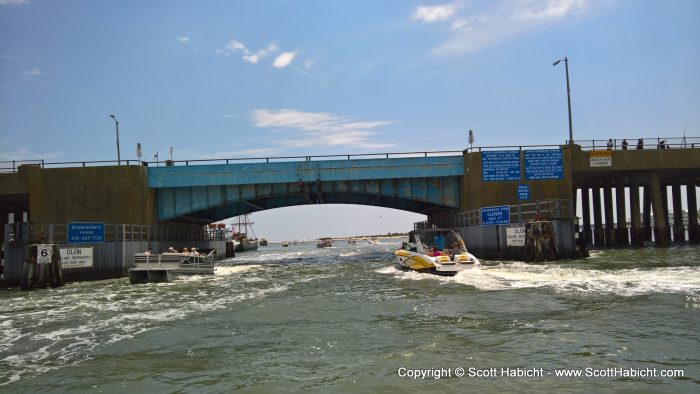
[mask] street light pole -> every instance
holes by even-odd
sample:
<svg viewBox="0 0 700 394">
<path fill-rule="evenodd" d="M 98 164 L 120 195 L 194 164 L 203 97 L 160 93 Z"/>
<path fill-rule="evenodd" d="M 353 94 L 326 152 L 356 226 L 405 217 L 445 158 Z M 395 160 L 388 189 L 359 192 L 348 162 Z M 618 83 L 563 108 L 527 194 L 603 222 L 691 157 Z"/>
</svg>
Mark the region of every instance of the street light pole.
<svg viewBox="0 0 700 394">
<path fill-rule="evenodd" d="M 116 139 L 117 151 L 118 161 L 118 165 L 121 165 L 120 156 L 119 137 L 119 123 L 116 118 L 115 115 L 111 114 L 110 113 L 110 117 L 114 119 L 115 123 L 116 131 Z"/>
<path fill-rule="evenodd" d="M 563 60 L 565 64 L 566 81 L 567 89 L 568 112 L 569 128 L 569 145 L 573 145 L 572 118 L 571 106 L 570 87 L 569 76 L 568 63 L 568 59 L 566 56 L 564 59 L 560 59 L 554 62 L 553 66 L 557 65 Z"/>
<path fill-rule="evenodd" d="M 564 56 L 564 59 L 560 59 L 554 62 L 553 66 L 558 65 L 563 60 L 565 64 L 568 109 L 569 131 L 569 154 L 573 156 L 573 149 L 574 143 L 573 139 L 571 106 L 570 87 L 568 65 L 568 58 Z M 572 260 L 576 258 L 576 239 L 575 224 L 576 218 L 575 209 L 576 207 L 573 196 L 568 203 L 568 208 L 571 218 L 571 236 L 570 240 L 571 244 L 571 253 L 570 257 Z M 570 164 L 571 174 L 573 173 L 573 160 L 569 160 Z M 574 189 L 574 194 L 576 193 L 576 189 Z"/>
</svg>

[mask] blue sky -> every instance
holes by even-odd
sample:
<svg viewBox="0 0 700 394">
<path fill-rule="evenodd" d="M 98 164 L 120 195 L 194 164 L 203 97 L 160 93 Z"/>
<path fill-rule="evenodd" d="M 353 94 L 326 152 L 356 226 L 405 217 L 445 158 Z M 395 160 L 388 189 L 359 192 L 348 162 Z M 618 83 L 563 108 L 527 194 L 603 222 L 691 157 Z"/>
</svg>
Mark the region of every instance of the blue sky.
<svg viewBox="0 0 700 394">
<path fill-rule="evenodd" d="M 457 1 L 82 1 L 0 0 L 0 160 L 43 159 L 50 162 L 117 159 L 112 112 L 120 122 L 121 158 L 136 159 L 136 142 L 142 143 L 145 159 L 166 158 L 171 145 L 176 160 L 186 159 L 416 151 L 421 150 L 460 150 L 467 147 L 467 130 L 474 129 L 477 146 L 562 143 L 568 138 L 564 67 L 552 67 L 553 60 L 569 56 L 575 139 L 595 139 L 681 136 L 687 124 L 687 136 L 700 136 L 700 1 L 545 0 Z M 308 226 L 319 229 L 329 214 L 341 222 L 362 213 L 367 220 L 336 234 L 401 231 L 424 216 L 383 210 L 378 214 L 368 207 L 323 207 L 285 208 L 255 215 L 254 220 L 279 238 L 299 238 L 288 229 L 278 235 L 280 218 L 304 212 L 317 220 Z M 323 235 L 308 231 L 307 238 Z"/>
</svg>

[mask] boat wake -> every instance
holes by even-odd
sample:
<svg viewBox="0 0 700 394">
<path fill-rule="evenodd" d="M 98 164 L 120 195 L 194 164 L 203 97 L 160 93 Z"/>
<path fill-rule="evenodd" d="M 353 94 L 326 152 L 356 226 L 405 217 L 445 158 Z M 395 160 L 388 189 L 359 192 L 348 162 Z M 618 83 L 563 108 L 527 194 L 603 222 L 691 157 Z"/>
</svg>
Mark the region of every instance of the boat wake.
<svg viewBox="0 0 700 394">
<path fill-rule="evenodd" d="M 560 293 L 597 294 L 612 294 L 624 296 L 632 296 L 657 293 L 679 293 L 696 297 L 700 296 L 700 267 L 660 267 L 644 269 L 629 269 L 607 270 L 591 269 L 558 265 L 538 265 L 517 262 L 500 264 L 477 270 L 463 271 L 452 277 L 443 277 L 411 271 L 403 271 L 395 267 L 386 267 L 375 271 L 381 274 L 390 274 L 399 279 L 412 280 L 435 280 L 445 283 L 458 283 L 486 291 L 496 291 L 531 288 L 548 288 Z"/>
</svg>

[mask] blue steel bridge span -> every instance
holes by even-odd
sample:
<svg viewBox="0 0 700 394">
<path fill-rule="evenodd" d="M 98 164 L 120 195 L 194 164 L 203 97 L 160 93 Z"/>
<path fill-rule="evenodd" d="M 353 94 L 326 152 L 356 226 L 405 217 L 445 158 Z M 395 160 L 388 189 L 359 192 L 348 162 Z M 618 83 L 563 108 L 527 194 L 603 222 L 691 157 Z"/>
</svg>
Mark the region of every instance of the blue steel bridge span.
<svg viewBox="0 0 700 394">
<path fill-rule="evenodd" d="M 332 160 L 312 160 L 310 156 L 298 161 L 262 162 L 252 163 L 194 164 L 178 162 L 171 166 L 148 168 L 148 188 L 156 190 L 158 220 L 165 221 L 208 223 L 247 213 L 283 207 L 310 204 L 354 204 L 393 208 L 423 214 L 459 209 L 460 199 L 460 183 L 464 173 L 464 160 L 461 153 L 453 156 L 390 157 L 362 159 Z"/>
</svg>

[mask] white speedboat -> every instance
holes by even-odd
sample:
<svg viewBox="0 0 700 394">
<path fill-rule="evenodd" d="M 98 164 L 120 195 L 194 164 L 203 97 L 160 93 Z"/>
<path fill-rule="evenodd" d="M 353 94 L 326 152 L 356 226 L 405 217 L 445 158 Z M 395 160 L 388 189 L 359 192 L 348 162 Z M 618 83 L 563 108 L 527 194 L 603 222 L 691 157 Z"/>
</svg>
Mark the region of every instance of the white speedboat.
<svg viewBox="0 0 700 394">
<path fill-rule="evenodd" d="M 213 275 L 215 271 L 212 251 L 207 255 L 199 255 L 179 253 L 166 253 L 158 254 L 138 253 L 133 256 L 133 266 L 129 270 L 129 279 L 131 284 L 155 282 L 170 282 L 179 276 L 188 275 Z"/>
<path fill-rule="evenodd" d="M 478 269 L 481 265 L 478 259 L 467 251 L 462 238 L 455 232 L 448 229 L 433 229 L 415 230 L 409 233 L 409 242 L 404 242 L 399 250 L 394 253 L 401 268 L 447 276 L 452 276 L 463 270 Z M 433 240 L 437 234 L 443 234 L 447 245 L 452 245 L 452 248 L 434 252 Z"/>
</svg>

